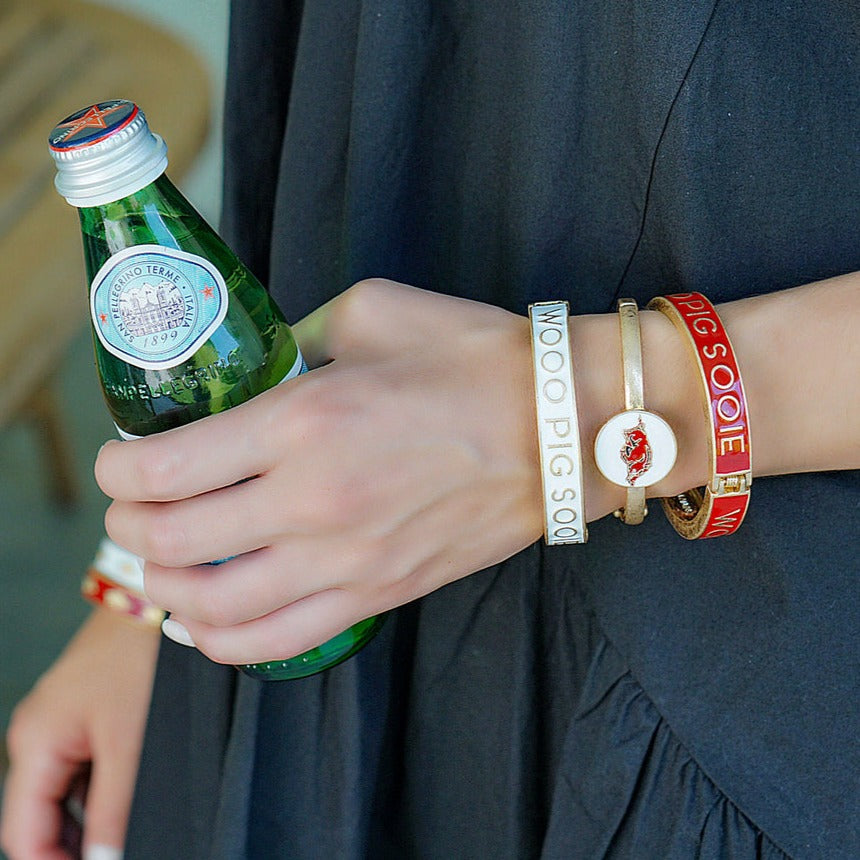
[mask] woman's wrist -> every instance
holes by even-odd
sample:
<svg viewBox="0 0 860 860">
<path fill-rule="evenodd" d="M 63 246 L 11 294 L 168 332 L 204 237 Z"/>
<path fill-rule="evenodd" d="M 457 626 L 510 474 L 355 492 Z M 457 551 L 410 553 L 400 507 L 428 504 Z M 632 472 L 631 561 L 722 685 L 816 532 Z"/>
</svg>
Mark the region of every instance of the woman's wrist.
<svg viewBox="0 0 860 860">
<path fill-rule="evenodd" d="M 150 641 L 159 642 L 161 637 L 161 631 L 159 626 L 131 622 L 124 615 L 104 606 L 94 605 L 84 624 L 86 628 L 92 630 L 94 635 L 102 635 L 109 636 L 116 631 L 121 631 L 121 635 L 126 638 L 146 642 Z"/>
</svg>

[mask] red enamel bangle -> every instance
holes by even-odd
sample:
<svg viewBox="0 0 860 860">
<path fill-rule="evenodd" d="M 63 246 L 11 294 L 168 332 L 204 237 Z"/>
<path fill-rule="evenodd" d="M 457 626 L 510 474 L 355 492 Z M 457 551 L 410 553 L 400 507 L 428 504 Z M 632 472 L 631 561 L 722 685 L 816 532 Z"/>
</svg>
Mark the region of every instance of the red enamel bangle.
<svg viewBox="0 0 860 860">
<path fill-rule="evenodd" d="M 752 480 L 751 463 L 751 442 L 747 405 L 737 360 L 727 334 L 712 303 L 700 293 L 687 293 L 654 298 L 647 307 L 664 313 L 688 338 L 704 383 L 705 407 L 710 427 L 709 444 L 712 476 L 709 484 L 661 501 L 667 516 L 677 532 L 687 539 L 708 538 L 732 534 L 740 527 L 748 507 Z"/>
<path fill-rule="evenodd" d="M 92 603 L 105 607 L 143 625 L 158 628 L 166 616 L 165 612 L 150 602 L 146 596 L 132 591 L 106 577 L 94 568 L 89 568 L 82 582 L 81 591 L 83 596 Z"/>
</svg>

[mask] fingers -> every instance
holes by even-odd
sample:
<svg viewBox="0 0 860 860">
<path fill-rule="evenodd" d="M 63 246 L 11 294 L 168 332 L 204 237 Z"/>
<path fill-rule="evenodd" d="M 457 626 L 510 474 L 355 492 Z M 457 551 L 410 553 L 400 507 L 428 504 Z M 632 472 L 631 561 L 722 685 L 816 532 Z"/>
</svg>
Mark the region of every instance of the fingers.
<svg viewBox="0 0 860 860">
<path fill-rule="evenodd" d="M 13 731 L 10 735 L 10 752 L 12 763 L 5 782 L 0 844 L 11 859 L 26 858 L 32 860 L 68 860 L 68 855 L 60 847 L 62 820 L 62 802 L 78 770 L 77 764 L 59 756 L 47 746 L 31 742 Z"/>
<path fill-rule="evenodd" d="M 277 501 L 276 494 L 264 477 L 176 502 L 153 503 L 113 502 L 104 520 L 108 534 L 117 544 L 147 560 L 169 567 L 181 567 L 202 564 L 259 549 L 267 544 L 274 536 L 269 514 Z"/>
<path fill-rule="evenodd" d="M 118 501 L 175 501 L 222 488 L 266 472 L 279 455 L 278 443 L 287 429 L 297 427 L 296 436 L 300 436 L 309 401 L 326 388 L 310 384 L 310 376 L 321 382 L 317 373 L 286 383 L 232 409 L 179 428 L 131 442 L 110 441 L 103 446 L 95 465 L 96 479 L 105 494 Z M 371 353 L 400 353 L 417 347 L 412 342 L 429 313 L 439 315 L 455 302 L 459 312 L 472 303 L 436 295 L 428 307 L 426 292 L 385 281 L 367 281 L 357 284 L 295 324 L 294 332 L 309 365 L 320 366 L 348 352 L 357 362 Z"/>
<path fill-rule="evenodd" d="M 346 591 L 335 589 L 315 594 L 254 621 L 225 628 L 219 628 L 180 617 L 176 619 L 184 626 L 197 648 L 216 662 L 238 665 L 290 658 L 314 648 L 342 633 L 358 621 L 382 611 L 375 607 L 367 611 L 360 608 L 355 596 Z"/>
<path fill-rule="evenodd" d="M 152 631 L 129 624 L 110 610 L 95 610 L 48 672 L 15 710 L 8 735 L 10 768 L 3 791 L 2 844 L 11 860 L 67 860 L 78 852 L 61 850 L 65 802 L 75 795 L 83 774 L 90 773 L 92 780 L 86 802 L 84 844 L 84 858 L 92 857 L 94 847 L 117 849 L 122 846 L 143 734 L 159 639 Z M 101 849 L 100 857 L 111 856 Z"/>
<path fill-rule="evenodd" d="M 84 857 L 94 856 L 106 859 L 112 855 L 110 849 L 121 852 L 125 839 L 136 774 L 136 758 L 122 755 L 111 755 L 106 749 L 104 753 L 95 757 L 90 778 L 85 807 L 84 848 Z"/>
<path fill-rule="evenodd" d="M 286 542 L 237 557 L 217 566 L 203 565 L 181 569 L 167 568 L 147 562 L 145 568 L 146 595 L 157 605 L 179 616 L 219 628 L 240 624 L 267 616 L 275 608 L 296 603 L 316 593 L 334 589 L 346 589 L 372 575 L 388 555 L 383 542 L 358 541 L 350 534 L 329 538 L 323 547 L 315 537 L 296 537 Z"/>
<path fill-rule="evenodd" d="M 172 501 L 227 486 L 267 471 L 272 456 L 269 445 L 271 424 L 258 402 L 272 392 L 264 392 L 260 397 L 210 418 L 206 418 L 189 425 L 129 442 L 109 441 L 102 447 L 95 464 L 96 479 L 103 491 L 113 499 L 143 501 Z"/>
<path fill-rule="evenodd" d="M 313 593 L 296 576 L 292 584 L 279 574 L 279 565 L 274 560 L 277 554 L 272 549 L 264 549 L 257 552 L 237 557 L 219 565 L 202 565 L 180 569 L 165 568 L 148 562 L 145 568 L 146 593 L 155 604 L 172 613 L 181 613 L 183 617 L 196 619 L 213 626 L 220 627 L 252 620 L 266 614 L 274 607 Z"/>
</svg>

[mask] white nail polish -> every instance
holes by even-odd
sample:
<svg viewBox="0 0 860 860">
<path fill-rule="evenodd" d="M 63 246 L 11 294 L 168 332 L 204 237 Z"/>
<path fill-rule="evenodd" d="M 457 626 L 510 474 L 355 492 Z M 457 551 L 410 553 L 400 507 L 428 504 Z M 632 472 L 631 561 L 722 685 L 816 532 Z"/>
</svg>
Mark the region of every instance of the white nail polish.
<svg viewBox="0 0 860 860">
<path fill-rule="evenodd" d="M 190 647 L 196 647 L 194 642 L 187 629 L 180 623 L 171 618 L 166 618 L 162 623 L 162 631 L 168 638 L 177 643 Z"/>
<path fill-rule="evenodd" d="M 123 854 L 122 850 L 108 845 L 94 844 L 84 848 L 82 856 L 84 860 L 122 860 Z"/>
</svg>

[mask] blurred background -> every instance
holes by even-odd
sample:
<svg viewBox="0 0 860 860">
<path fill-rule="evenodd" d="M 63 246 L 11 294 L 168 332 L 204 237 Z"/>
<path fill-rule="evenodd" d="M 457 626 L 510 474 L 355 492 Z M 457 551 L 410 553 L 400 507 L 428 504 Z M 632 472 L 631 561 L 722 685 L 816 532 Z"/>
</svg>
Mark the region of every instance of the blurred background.
<svg viewBox="0 0 860 860">
<path fill-rule="evenodd" d="M 49 186 L 54 173 L 45 142 L 52 125 L 81 106 L 111 98 L 126 97 L 140 102 L 154 130 L 165 137 L 172 157 L 168 173 L 208 221 L 217 226 L 220 208 L 220 129 L 229 0 L 98 0 L 98 6 L 66 0 L 0 0 L 0 252 L 11 269 L 0 283 L 0 651 L 0 731 L 4 734 L 13 707 L 52 661 L 89 610 L 79 593 L 80 580 L 103 533 L 102 521 L 107 502 L 94 483 L 91 467 L 101 443 L 115 434 L 97 388 L 86 311 L 86 290 L 76 213 Z M 37 398 L 18 397 L 16 382 L 33 391 L 28 372 L 39 373 Z M 59 421 L 42 408 L 54 397 Z M 4 745 L 0 745 L 0 779 L 7 763 Z M 38 356 L 49 354 L 50 367 L 40 368 Z M 59 479 L 52 465 L 58 459 L 62 466 Z M 54 353 L 46 353 L 45 343 L 54 344 Z"/>
</svg>

